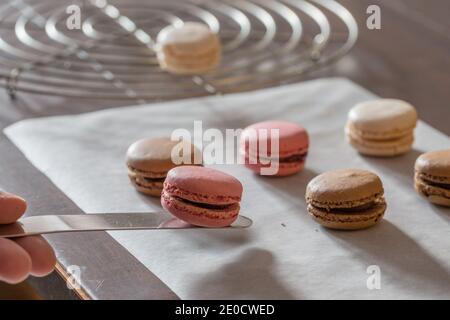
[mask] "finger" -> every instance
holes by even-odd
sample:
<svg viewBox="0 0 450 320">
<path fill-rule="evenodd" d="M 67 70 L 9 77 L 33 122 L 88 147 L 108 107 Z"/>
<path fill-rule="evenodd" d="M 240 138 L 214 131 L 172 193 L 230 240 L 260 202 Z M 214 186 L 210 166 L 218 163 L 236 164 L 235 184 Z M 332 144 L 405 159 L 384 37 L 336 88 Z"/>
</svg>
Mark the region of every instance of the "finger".
<svg viewBox="0 0 450 320">
<path fill-rule="evenodd" d="M 19 245 L 28 253 L 31 258 L 31 271 L 30 273 L 34 276 L 42 277 L 47 275 L 52 272 L 56 263 L 56 258 L 54 252 L 51 247 L 43 237 L 39 236 L 30 236 L 17 239 L 15 242 Z"/>
<path fill-rule="evenodd" d="M 0 192 L 0 224 L 7 224 L 12 223 L 19 219 L 23 214 L 26 210 L 27 206 L 25 200 L 17 196 L 4 192 Z"/>
<path fill-rule="evenodd" d="M 26 279 L 30 272 L 32 264 L 31 259 L 29 255 L 24 249 L 14 242 L 8 239 L 0 238 L 0 280 L 11 284 L 15 284 L 20 282 Z"/>
</svg>

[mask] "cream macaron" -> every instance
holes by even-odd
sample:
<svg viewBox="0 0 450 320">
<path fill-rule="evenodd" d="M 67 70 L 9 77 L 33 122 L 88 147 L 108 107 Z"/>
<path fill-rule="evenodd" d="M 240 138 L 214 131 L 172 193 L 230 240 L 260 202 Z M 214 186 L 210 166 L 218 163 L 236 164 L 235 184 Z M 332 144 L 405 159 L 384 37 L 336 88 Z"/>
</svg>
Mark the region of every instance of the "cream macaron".
<svg viewBox="0 0 450 320">
<path fill-rule="evenodd" d="M 362 154 L 370 156 L 378 156 L 385 157 L 394 156 L 406 153 L 410 150 L 414 140 L 413 132 L 417 122 L 417 113 L 414 107 L 405 101 L 393 99 L 379 99 L 360 103 L 350 110 L 348 117 L 348 121 L 345 130 L 347 139 L 352 146 Z"/>
<path fill-rule="evenodd" d="M 163 188 L 163 184 L 169 170 L 181 165 L 190 165 L 195 164 L 195 159 L 202 159 L 199 151 L 191 144 L 178 141 L 174 141 L 167 137 L 160 137 L 156 138 L 148 138 L 139 140 L 134 143 L 128 148 L 126 156 L 126 162 L 128 169 L 128 176 L 133 186 L 140 192 L 151 196 L 160 197 Z M 173 159 L 173 152 L 179 155 L 180 159 Z"/>
<path fill-rule="evenodd" d="M 162 69 L 175 74 L 200 74 L 205 73 L 213 69 L 219 64 L 221 55 L 221 45 L 218 35 L 212 31 L 207 25 L 196 22 L 187 22 L 178 27 L 171 25 L 167 26 L 160 31 L 157 37 L 156 51 L 158 60 Z"/>
<path fill-rule="evenodd" d="M 450 207 L 450 149 L 436 151 L 425 153 L 418 157 L 415 164 L 415 188 L 418 193 L 426 197 L 431 202 L 435 204 Z"/>
<path fill-rule="evenodd" d="M 307 186 L 306 194 L 307 210 L 311 217 L 320 224 L 328 228 L 343 230 L 353 230 L 367 228 L 373 226 L 383 218 L 386 207 L 383 185 L 379 177 L 375 174 L 366 170 L 352 169 L 341 169 L 323 173 L 311 180 Z"/>
</svg>

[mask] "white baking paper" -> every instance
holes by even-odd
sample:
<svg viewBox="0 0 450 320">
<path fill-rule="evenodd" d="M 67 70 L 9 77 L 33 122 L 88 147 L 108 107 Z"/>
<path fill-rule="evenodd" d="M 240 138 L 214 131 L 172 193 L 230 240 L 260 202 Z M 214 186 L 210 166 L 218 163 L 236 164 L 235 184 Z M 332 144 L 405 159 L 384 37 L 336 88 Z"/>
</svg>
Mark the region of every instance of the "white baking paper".
<svg viewBox="0 0 450 320">
<path fill-rule="evenodd" d="M 193 120 L 203 120 L 203 128 L 243 128 L 252 123 L 268 119 L 283 119 L 301 123 L 309 132 L 311 140 L 306 169 L 301 173 L 288 178 L 258 177 L 240 165 L 217 166 L 242 181 L 244 190 L 241 213 L 253 219 L 255 224 L 247 230 L 198 230 L 111 232 L 112 236 L 183 299 L 260 299 L 335 299 L 354 298 L 369 299 L 450 298 L 450 210 L 431 205 L 413 191 L 413 167 L 415 159 L 422 152 L 450 147 L 450 138 L 423 123 L 419 123 L 413 150 L 404 156 L 388 159 L 362 157 L 345 142 L 343 129 L 348 111 L 355 103 L 374 98 L 372 94 L 345 79 L 324 79 L 253 92 L 115 109 L 80 115 L 22 121 L 6 129 L 6 133 L 34 165 L 43 172 L 86 213 L 145 211 L 160 210 L 159 200 L 139 195 L 129 183 L 124 158 L 128 145 L 143 137 L 170 135 L 175 128 L 193 129 Z M 388 207 L 384 221 L 370 229 L 352 232 L 330 231 L 319 226 L 307 215 L 304 197 L 305 187 L 310 179 L 323 171 L 345 167 L 369 169 L 379 174 L 384 183 Z"/>
</svg>

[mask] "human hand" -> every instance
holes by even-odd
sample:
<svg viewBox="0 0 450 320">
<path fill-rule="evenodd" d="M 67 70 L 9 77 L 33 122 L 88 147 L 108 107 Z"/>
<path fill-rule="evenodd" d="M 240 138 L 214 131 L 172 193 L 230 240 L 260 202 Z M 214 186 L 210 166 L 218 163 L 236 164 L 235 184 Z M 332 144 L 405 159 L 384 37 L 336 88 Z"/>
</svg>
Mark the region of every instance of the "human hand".
<svg viewBox="0 0 450 320">
<path fill-rule="evenodd" d="M 28 236 L 12 240 L 4 238 L 0 238 L 0 280 L 12 284 L 18 283 L 24 280 L 30 275 L 41 277 L 47 275 L 53 271 L 56 261 L 55 255 L 49 244 L 40 236 Z M 13 223 L 19 219 L 25 212 L 27 206 L 25 200 L 17 196 L 0 191 L 0 224 L 8 224 Z"/>
</svg>

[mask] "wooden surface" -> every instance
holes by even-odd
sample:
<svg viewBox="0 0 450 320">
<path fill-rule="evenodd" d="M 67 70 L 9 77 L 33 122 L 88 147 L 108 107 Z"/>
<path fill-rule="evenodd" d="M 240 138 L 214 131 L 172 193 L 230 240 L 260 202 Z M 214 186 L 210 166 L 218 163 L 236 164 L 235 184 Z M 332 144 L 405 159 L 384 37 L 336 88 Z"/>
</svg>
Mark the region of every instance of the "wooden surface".
<svg viewBox="0 0 450 320">
<path fill-rule="evenodd" d="M 450 21 L 447 14 L 450 10 L 450 0 L 340 0 L 352 12 L 360 24 L 360 39 L 351 53 L 337 64 L 315 74 L 314 77 L 329 76 L 343 76 L 349 78 L 382 97 L 393 97 L 408 100 L 416 106 L 422 119 L 445 133 L 450 135 Z M 81 296 L 96 299 L 177 299 L 176 295 L 172 292 L 127 251 L 104 232 L 80 234 L 51 235 L 47 237 L 57 252 L 61 277 L 56 273 L 44 279 L 32 279 L 31 283 L 36 287 L 43 298 L 75 299 Z M 77 214 L 82 211 L 50 182 L 46 177 L 34 168 L 4 135 L 0 133 L 0 188 L 24 196 L 29 202 L 29 215 L 50 213 Z M 10 101 L 5 92 L 0 90 L 0 129 L 20 119 L 61 114 L 85 112 L 120 105 L 113 102 L 75 101 L 24 94 L 19 94 L 17 101 Z M 369 4 L 379 4 L 382 11 L 382 29 L 371 31 L 365 28 L 366 9 Z M 82 287 L 78 293 L 68 290 L 63 278 L 68 276 L 64 269 L 71 265 L 79 265 L 82 270 L 81 279 Z"/>
<path fill-rule="evenodd" d="M 25 282 L 15 285 L 11 285 L 4 283 L 0 282 L 0 300 L 40 300 L 41 298 L 33 287 L 29 283 Z"/>
</svg>

